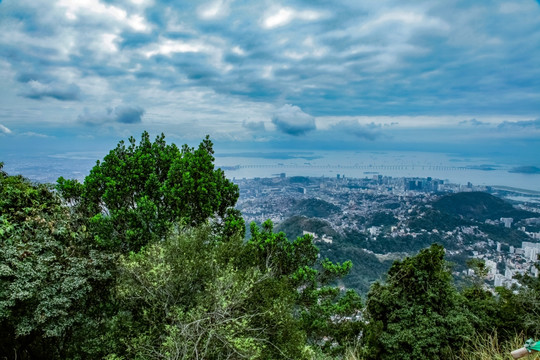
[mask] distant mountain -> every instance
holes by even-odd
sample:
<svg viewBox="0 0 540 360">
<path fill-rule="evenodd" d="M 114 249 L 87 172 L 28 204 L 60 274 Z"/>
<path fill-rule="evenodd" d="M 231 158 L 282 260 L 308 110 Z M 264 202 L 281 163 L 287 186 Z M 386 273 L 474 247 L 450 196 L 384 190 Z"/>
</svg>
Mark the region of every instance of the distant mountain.
<svg viewBox="0 0 540 360">
<path fill-rule="evenodd" d="M 499 198 L 484 192 L 462 192 L 444 196 L 433 203 L 434 208 L 442 212 L 466 219 L 471 219 L 483 222 L 488 219 L 499 219 L 502 217 L 512 218 L 516 221 L 527 218 L 537 217 L 537 214 L 527 211 L 516 209 L 509 203 Z"/>
<path fill-rule="evenodd" d="M 509 170 L 510 173 L 514 173 L 533 174 L 540 174 L 540 168 L 533 166 L 522 166 L 518 167 L 514 167 L 513 169 Z"/>
</svg>

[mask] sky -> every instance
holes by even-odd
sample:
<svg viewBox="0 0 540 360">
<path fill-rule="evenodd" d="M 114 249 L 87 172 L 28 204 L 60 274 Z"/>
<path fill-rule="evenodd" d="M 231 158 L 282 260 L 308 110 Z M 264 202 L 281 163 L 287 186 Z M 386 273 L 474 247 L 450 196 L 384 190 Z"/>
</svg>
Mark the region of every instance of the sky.
<svg viewBox="0 0 540 360">
<path fill-rule="evenodd" d="M 138 0 L 0 0 L 0 162 L 3 154 L 78 152 L 108 149 L 132 135 L 138 138 L 144 129 L 155 135 L 163 132 L 170 142 L 196 144 L 208 133 L 219 151 L 228 152 L 240 149 L 252 151 L 332 150 L 377 151 L 427 151 L 502 157 L 521 165 L 540 166 L 540 57 L 540 3 L 532 0 L 490 1 L 449 0 L 385 1 L 265 1 L 216 0 L 202 1 Z"/>
</svg>

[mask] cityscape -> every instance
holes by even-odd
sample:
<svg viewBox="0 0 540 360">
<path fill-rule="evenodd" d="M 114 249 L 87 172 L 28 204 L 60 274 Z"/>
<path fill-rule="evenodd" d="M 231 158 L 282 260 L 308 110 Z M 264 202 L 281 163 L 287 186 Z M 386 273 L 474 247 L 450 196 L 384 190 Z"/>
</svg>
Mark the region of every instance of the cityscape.
<svg viewBox="0 0 540 360">
<path fill-rule="evenodd" d="M 510 286 L 518 282 L 512 276 L 529 272 L 537 276 L 537 269 L 533 266 L 540 251 L 540 193 L 505 188 L 454 184 L 433 178 L 397 178 L 367 173 L 365 178 L 349 178 L 338 173 L 335 178 L 321 177 L 287 177 L 285 172 L 271 178 L 233 179 L 240 189 L 240 198 L 237 204 L 247 223 L 253 221 L 259 224 L 270 219 L 291 238 L 307 234 L 312 235 L 324 255 L 331 256 L 333 247 L 341 247 L 345 243 L 354 245 L 373 255 L 381 262 L 399 259 L 435 241 L 445 244 L 448 260 L 455 262 L 454 276 L 463 278 L 474 275 L 474 271 L 466 266 L 466 260 L 474 258 L 483 260 L 489 270 L 485 281 L 492 288 L 499 286 Z M 444 218 L 427 221 L 420 220 L 433 217 L 434 205 L 439 198 L 452 194 L 463 193 L 476 194 L 480 192 L 494 195 L 512 202 L 517 212 L 516 218 L 500 216 L 494 211 L 491 218 L 464 219 L 451 224 Z"/>
</svg>

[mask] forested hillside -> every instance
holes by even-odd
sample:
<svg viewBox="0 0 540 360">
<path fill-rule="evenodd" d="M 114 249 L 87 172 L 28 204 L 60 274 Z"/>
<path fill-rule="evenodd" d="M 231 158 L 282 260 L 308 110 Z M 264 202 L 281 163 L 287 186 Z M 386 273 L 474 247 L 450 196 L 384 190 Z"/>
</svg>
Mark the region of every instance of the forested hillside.
<svg viewBox="0 0 540 360">
<path fill-rule="evenodd" d="M 488 219 L 508 218 L 512 218 L 517 221 L 527 218 L 536 217 L 537 215 L 531 212 L 517 209 L 507 202 L 501 199 L 484 192 L 463 192 L 445 196 L 441 198 L 433 204 L 434 208 L 446 213 L 466 219 L 471 219 L 479 221 L 484 221 Z"/>
<path fill-rule="evenodd" d="M 83 182 L 60 178 L 56 185 L 38 184 L 3 171 L 0 162 L 0 355 L 7 359 L 326 359 L 336 358 L 389 359 L 448 359 L 472 348 L 475 337 L 497 332 L 501 340 L 512 338 L 518 332 L 540 337 L 536 315 L 540 310 L 540 280 L 527 274 L 518 277 L 522 286 L 512 291 L 500 287 L 495 294 L 483 288 L 484 263 L 470 263 L 476 274 L 460 291 L 455 287 L 442 245 L 402 245 L 417 253 L 394 263 L 382 262 L 358 245 L 370 239 L 334 233 L 325 221 L 308 217 L 340 212 L 337 206 L 318 200 L 294 203 L 301 216 L 280 226 L 294 236 L 274 231 L 272 221 L 251 225 L 247 241 L 242 214 L 234 208 L 240 190 L 214 166 L 213 145 L 208 137 L 196 148 L 166 144 L 163 134 L 152 141 L 145 132 L 139 141 L 120 142 L 103 160 L 97 162 Z M 370 285 L 359 278 L 343 288 L 351 268 L 359 268 L 373 282 L 380 267 L 390 268 L 386 277 Z M 375 212 L 366 222 L 369 226 L 392 227 L 402 221 L 389 212 Z M 331 236 L 341 246 L 315 245 L 313 236 L 300 234 L 300 228 Z M 422 222 L 437 219 L 443 212 L 430 215 L 426 212 L 417 213 Z M 353 287 L 369 287 L 369 293 L 363 299 Z M 396 246 L 378 240 L 382 247 Z"/>
</svg>

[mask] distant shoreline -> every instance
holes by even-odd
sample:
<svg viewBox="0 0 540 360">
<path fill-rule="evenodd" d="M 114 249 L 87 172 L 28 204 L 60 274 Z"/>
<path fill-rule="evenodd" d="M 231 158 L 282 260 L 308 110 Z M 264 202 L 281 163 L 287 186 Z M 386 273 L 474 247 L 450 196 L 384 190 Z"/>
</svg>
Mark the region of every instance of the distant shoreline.
<svg viewBox="0 0 540 360">
<path fill-rule="evenodd" d="M 493 189 L 498 190 L 508 191 L 525 194 L 530 195 L 536 195 L 540 196 L 540 191 L 518 188 L 508 186 L 500 185 L 495 185 L 490 187 Z"/>
<path fill-rule="evenodd" d="M 508 171 L 511 173 L 530 174 L 540 174 L 540 168 L 533 166 L 519 166 L 521 167 L 516 167 Z"/>
</svg>

